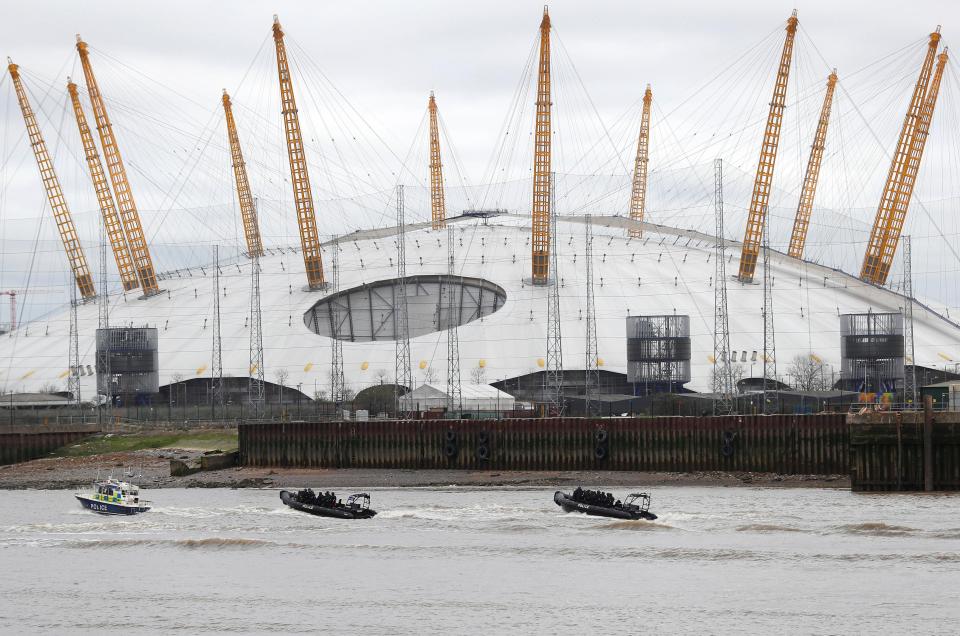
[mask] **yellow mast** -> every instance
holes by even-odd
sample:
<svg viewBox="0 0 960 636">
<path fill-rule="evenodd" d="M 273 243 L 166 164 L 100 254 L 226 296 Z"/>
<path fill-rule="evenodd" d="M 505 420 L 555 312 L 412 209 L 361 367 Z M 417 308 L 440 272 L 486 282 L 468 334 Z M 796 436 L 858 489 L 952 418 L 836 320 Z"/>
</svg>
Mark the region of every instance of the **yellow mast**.
<svg viewBox="0 0 960 636">
<path fill-rule="evenodd" d="M 930 74 L 940 35 L 939 29 L 931 34 L 927 52 L 904 123 L 882 196 L 865 256 L 861 274 L 863 280 L 879 285 L 885 284 L 892 264 L 914 188 L 948 56 L 946 48 L 938 57 L 936 69 L 931 80 Z"/>
<path fill-rule="evenodd" d="M 547 8 L 545 7 L 540 29 L 540 39 L 538 87 L 536 110 L 533 186 L 532 215 L 532 283 L 539 285 L 548 284 L 549 265 L 551 205 L 551 105 L 550 20 Z"/>
<path fill-rule="evenodd" d="M 825 146 L 825 142 L 837 77 L 835 69 L 828 77 L 826 91 L 805 175 L 801 194 L 788 250 L 790 256 L 798 259 L 802 258 L 816 191 Z"/>
<path fill-rule="evenodd" d="M 787 22 L 785 39 L 763 139 L 751 200 L 748 220 L 744 237 L 738 277 L 743 282 L 752 282 L 755 271 L 769 202 L 783 116 L 787 87 L 798 21 L 795 10 Z"/>
<path fill-rule="evenodd" d="M 103 166 L 80 100 L 77 85 L 68 79 L 67 87 L 71 99 L 89 170 L 97 197 L 103 220 L 120 275 L 124 291 L 129 291 L 139 287 L 139 282 L 123 229 Z"/>
<path fill-rule="evenodd" d="M 248 256 L 252 258 L 263 254 L 261 237 L 256 212 L 243 156 L 232 110 L 232 104 L 226 89 L 224 89 L 222 99 L 225 115 L 236 186 L 248 250 Z"/>
<path fill-rule="evenodd" d="M 274 16 L 273 33 L 275 43 L 282 108 L 294 198 L 297 212 L 304 261 L 309 289 L 319 289 L 324 283 L 324 277 L 321 248 L 316 222 L 314 205 L 307 164 L 286 50 L 283 38 L 284 34 L 277 16 Z"/>
<path fill-rule="evenodd" d="M 21 80 L 17 65 L 8 58 L 8 70 L 13 82 L 21 111 L 25 122 L 31 147 L 33 151 L 47 195 L 73 275 L 82 298 L 86 300 L 94 298 L 96 294 L 95 288 L 82 247 L 78 238 L 71 214 L 34 113 Z"/>
<path fill-rule="evenodd" d="M 438 126 L 437 105 L 432 91 L 429 98 L 428 106 L 430 125 L 430 169 L 432 224 L 433 229 L 443 229 L 446 224 L 445 196 L 444 191 Z"/>
<path fill-rule="evenodd" d="M 77 48 L 80 58 L 96 124 L 120 215 L 141 288 L 145 296 L 151 296 L 159 293 L 154 267 L 123 161 L 112 128 L 99 87 L 90 64 L 88 46 L 77 34 Z"/>
<path fill-rule="evenodd" d="M 647 188 L 648 151 L 650 119 L 650 110 L 652 99 L 652 92 L 649 83 L 644 93 L 642 114 L 637 149 L 633 179 L 630 206 L 630 218 L 638 224 L 629 230 L 629 237 L 638 238 L 642 236 L 642 223 L 644 219 L 645 205 L 645 199 Z"/>
</svg>

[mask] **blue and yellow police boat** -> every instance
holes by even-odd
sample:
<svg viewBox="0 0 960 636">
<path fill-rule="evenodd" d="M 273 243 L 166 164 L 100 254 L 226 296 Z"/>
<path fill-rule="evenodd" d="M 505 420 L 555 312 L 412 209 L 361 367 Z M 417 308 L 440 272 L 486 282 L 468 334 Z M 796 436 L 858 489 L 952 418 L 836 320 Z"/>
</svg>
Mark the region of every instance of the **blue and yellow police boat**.
<svg viewBox="0 0 960 636">
<path fill-rule="evenodd" d="M 79 492 L 74 495 L 82 506 L 99 514 L 130 515 L 141 513 L 150 510 L 149 501 L 141 499 L 139 486 L 109 477 L 105 480 L 94 482 L 92 492 Z"/>
</svg>

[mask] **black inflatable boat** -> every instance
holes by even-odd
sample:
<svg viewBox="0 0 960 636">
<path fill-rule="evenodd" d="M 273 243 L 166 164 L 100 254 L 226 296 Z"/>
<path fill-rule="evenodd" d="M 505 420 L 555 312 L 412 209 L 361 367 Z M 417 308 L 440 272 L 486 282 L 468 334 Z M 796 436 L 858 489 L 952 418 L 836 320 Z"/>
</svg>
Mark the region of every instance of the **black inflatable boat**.
<svg viewBox="0 0 960 636">
<path fill-rule="evenodd" d="M 370 506 L 370 496 L 365 493 L 358 493 L 350 496 L 345 504 L 339 501 L 333 493 L 322 493 L 315 495 L 312 490 L 307 489 L 294 493 L 284 490 L 280 491 L 280 498 L 284 504 L 294 509 L 314 515 L 342 519 L 364 519 L 374 517 L 377 513 L 368 506 Z"/>
<path fill-rule="evenodd" d="M 629 520 L 655 520 L 658 516 L 649 511 L 651 497 L 645 493 L 632 493 L 622 502 L 615 500 L 612 494 L 597 491 L 583 490 L 579 488 L 570 494 L 559 491 L 555 491 L 554 500 L 565 512 L 577 512 L 589 515 Z"/>
</svg>

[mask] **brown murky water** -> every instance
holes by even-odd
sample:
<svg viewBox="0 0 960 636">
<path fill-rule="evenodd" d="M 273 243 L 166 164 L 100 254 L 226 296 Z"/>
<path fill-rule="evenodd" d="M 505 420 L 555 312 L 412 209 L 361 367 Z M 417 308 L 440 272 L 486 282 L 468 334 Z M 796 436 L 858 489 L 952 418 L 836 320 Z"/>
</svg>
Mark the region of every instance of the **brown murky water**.
<svg viewBox="0 0 960 636">
<path fill-rule="evenodd" d="M 347 522 L 308 516 L 283 507 L 275 490 L 158 490 L 150 492 L 155 510 L 134 518 L 101 517 L 81 509 L 68 491 L 0 491 L 0 631 L 7 633 L 124 632 L 243 633 L 325 632 L 379 634 L 466 633 L 784 633 L 956 633 L 960 611 L 960 496 L 859 495 L 833 490 L 670 487 L 653 491 L 657 522 L 627 522 L 563 514 L 546 490 L 376 490 L 371 493 L 379 515 L 371 520 Z"/>
</svg>

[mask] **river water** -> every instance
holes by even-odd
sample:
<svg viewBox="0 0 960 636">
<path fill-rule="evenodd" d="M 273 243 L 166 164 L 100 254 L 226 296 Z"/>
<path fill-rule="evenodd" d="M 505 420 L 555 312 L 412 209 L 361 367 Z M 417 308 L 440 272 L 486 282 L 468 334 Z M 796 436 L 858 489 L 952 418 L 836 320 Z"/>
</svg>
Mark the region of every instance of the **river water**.
<svg viewBox="0 0 960 636">
<path fill-rule="evenodd" d="M 0 491 L 0 630 L 4 633 L 218 633 L 317 632 L 379 634 L 465 633 L 724 633 L 958 633 L 960 623 L 960 495 L 856 495 L 840 490 L 664 487 L 652 491 L 657 522 L 623 522 L 561 513 L 548 490 L 391 489 L 370 491 L 379 514 L 372 520 L 342 521 L 313 517 L 283 507 L 276 490 L 179 489 L 149 491 L 155 509 L 134 518 L 103 517 L 81 509 L 69 491 Z"/>
</svg>

